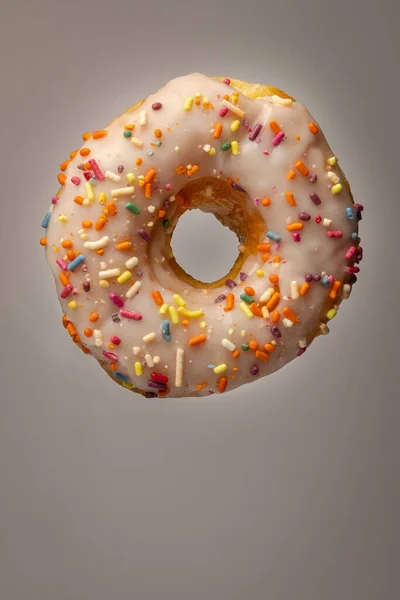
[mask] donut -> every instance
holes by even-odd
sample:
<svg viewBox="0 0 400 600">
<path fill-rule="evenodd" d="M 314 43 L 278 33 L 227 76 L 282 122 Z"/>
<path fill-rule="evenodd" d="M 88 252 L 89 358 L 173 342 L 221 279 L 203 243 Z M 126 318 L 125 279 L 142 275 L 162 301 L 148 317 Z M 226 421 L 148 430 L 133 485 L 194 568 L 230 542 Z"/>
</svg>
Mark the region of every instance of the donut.
<svg viewBox="0 0 400 600">
<path fill-rule="evenodd" d="M 172 80 L 159 91 L 125 112 L 104 129 L 83 133 L 83 145 L 61 164 L 58 179 L 60 188 L 42 222 L 46 235 L 41 239 L 63 311 L 63 323 L 74 343 L 86 354 L 92 355 L 116 383 L 147 397 L 189 397 L 223 393 L 270 374 L 304 353 L 316 337 L 326 334 L 342 300 L 349 298 L 363 254 L 357 230 L 363 207 L 355 203 L 345 177 L 320 128 L 304 106 L 277 88 L 234 80 L 193 74 Z M 180 267 L 173 255 L 170 242 L 177 222 L 186 211 L 198 209 L 211 213 L 238 236 L 238 257 L 225 277 L 211 283 L 195 280 Z"/>
</svg>

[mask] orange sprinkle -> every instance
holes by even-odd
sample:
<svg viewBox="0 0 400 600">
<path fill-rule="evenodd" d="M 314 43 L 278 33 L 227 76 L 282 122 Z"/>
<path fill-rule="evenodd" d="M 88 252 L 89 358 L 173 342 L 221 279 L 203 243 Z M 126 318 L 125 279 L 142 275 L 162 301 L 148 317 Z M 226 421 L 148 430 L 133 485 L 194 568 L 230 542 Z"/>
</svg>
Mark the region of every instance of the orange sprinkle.
<svg viewBox="0 0 400 600">
<path fill-rule="evenodd" d="M 153 291 L 152 290 L 151 295 L 156 305 L 160 306 L 165 303 L 164 302 L 163 298 L 160 292 L 158 291 Z"/>
<path fill-rule="evenodd" d="M 268 253 L 263 253 L 261 256 L 262 262 L 265 263 L 269 260 L 270 256 L 270 254 Z"/>
<path fill-rule="evenodd" d="M 224 307 L 224 311 L 227 312 L 231 311 L 234 307 L 235 298 L 233 294 L 232 293 L 228 293 L 226 299 L 226 306 Z"/>
<path fill-rule="evenodd" d="M 63 173 L 59 173 L 57 176 L 58 182 L 61 184 L 59 185 L 64 185 L 66 181 L 66 177 Z"/>
<path fill-rule="evenodd" d="M 169 394 L 171 390 L 170 389 L 169 387 L 168 387 L 163 390 L 158 390 L 158 395 L 159 397 L 163 397 Z"/>
<path fill-rule="evenodd" d="M 275 292 L 267 303 L 267 307 L 270 311 L 276 308 L 280 300 L 280 294 L 279 292 Z"/>
<path fill-rule="evenodd" d="M 261 202 L 264 207 L 269 206 L 271 203 L 271 201 L 269 197 L 264 197 Z"/>
<path fill-rule="evenodd" d="M 240 353 L 239 350 L 235 349 L 232 353 L 232 357 L 235 359 L 239 357 Z"/>
<path fill-rule="evenodd" d="M 338 291 L 341 285 L 341 282 L 336 280 L 333 283 L 330 291 L 329 296 L 331 299 L 335 299 L 337 296 Z"/>
<path fill-rule="evenodd" d="M 215 126 L 213 133 L 213 138 L 217 139 L 220 138 L 223 129 L 223 125 L 221 123 L 217 123 Z"/>
<path fill-rule="evenodd" d="M 75 150 L 70 153 L 70 158 L 71 160 L 78 154 L 79 150 Z"/>
<path fill-rule="evenodd" d="M 125 130 L 129 130 L 131 131 L 135 129 L 135 124 L 127 124 L 123 126 Z"/>
<path fill-rule="evenodd" d="M 271 129 L 274 135 L 277 135 L 281 130 L 281 129 L 275 120 L 273 120 L 269 122 L 269 126 Z"/>
<path fill-rule="evenodd" d="M 70 240 L 67 239 L 63 240 L 61 245 L 62 245 L 63 248 L 68 249 L 72 248 L 73 244 L 74 243 Z"/>
<path fill-rule="evenodd" d="M 85 132 L 87 133 L 82 134 L 82 139 L 85 141 L 89 140 L 91 136 L 91 133 L 89 132 Z"/>
<path fill-rule="evenodd" d="M 155 129 L 154 134 L 156 138 L 161 138 L 162 136 L 162 131 L 159 129 Z"/>
<path fill-rule="evenodd" d="M 166 211 L 162 209 L 163 210 L 159 210 L 158 212 L 158 216 L 159 218 L 163 218 L 165 216 L 166 212 Z"/>
<path fill-rule="evenodd" d="M 91 228 L 93 224 L 92 225 L 92 221 L 88 220 L 84 220 L 83 222 L 82 220 L 82 227 L 86 229 L 90 229 Z"/>
<path fill-rule="evenodd" d="M 272 312 L 271 317 L 271 319 L 273 323 L 277 323 L 280 319 L 280 311 L 276 309 Z"/>
<path fill-rule="evenodd" d="M 207 382 L 203 382 L 201 383 L 196 385 L 196 389 L 199 391 L 203 390 L 207 385 Z"/>
<path fill-rule="evenodd" d="M 90 350 L 86 347 L 82 345 L 81 350 L 82 348 L 82 351 L 86 354 L 91 354 Z"/>
<path fill-rule="evenodd" d="M 107 203 L 107 212 L 108 216 L 115 216 L 117 213 L 117 208 L 114 202 L 111 201 Z"/>
<path fill-rule="evenodd" d="M 107 222 L 107 217 L 106 217 L 103 215 L 101 215 L 97 221 L 95 225 L 95 230 L 98 231 L 102 230 L 105 225 Z"/>
<path fill-rule="evenodd" d="M 205 342 L 206 340 L 206 335 L 204 334 L 200 334 L 200 335 L 190 338 L 188 343 L 190 347 L 191 346 L 196 346 Z"/>
<path fill-rule="evenodd" d="M 314 122 L 309 122 L 308 125 L 310 132 L 315 135 L 319 132 L 319 128 L 318 127 Z"/>
<path fill-rule="evenodd" d="M 47 239 L 45 238 L 41 238 L 40 241 L 40 245 L 42 246 L 46 246 L 47 244 Z"/>
<path fill-rule="evenodd" d="M 272 273 L 269 277 L 269 281 L 274 284 L 278 284 L 279 282 L 279 275 L 273 274 Z"/>
<path fill-rule="evenodd" d="M 250 348 L 255 351 L 256 350 L 258 349 L 259 345 L 257 341 L 255 340 L 251 340 L 248 345 L 249 345 Z"/>
<path fill-rule="evenodd" d="M 304 296 L 308 291 L 310 287 L 310 284 L 306 282 L 304 282 L 301 286 L 299 290 L 299 292 L 300 296 Z"/>
<path fill-rule="evenodd" d="M 89 171 L 92 168 L 90 162 L 85 162 L 84 164 L 85 170 Z"/>
<path fill-rule="evenodd" d="M 305 176 L 309 175 L 309 170 L 305 164 L 301 161 L 297 161 L 295 165 L 298 171 Z"/>
<path fill-rule="evenodd" d="M 181 322 L 182 326 L 187 327 L 189 325 L 189 321 L 186 319 L 185 319 Z"/>
<path fill-rule="evenodd" d="M 67 168 L 70 162 L 70 159 L 68 159 L 66 160 L 60 164 L 60 169 L 61 171 L 65 171 Z"/>
<path fill-rule="evenodd" d="M 277 263 L 279 263 L 281 261 L 281 257 L 278 255 L 274 255 L 272 259 L 272 262 Z"/>
<path fill-rule="evenodd" d="M 223 393 L 226 389 L 227 385 L 227 377 L 222 376 L 222 377 L 219 378 L 218 383 L 218 391 L 219 393 Z"/>
<path fill-rule="evenodd" d="M 76 257 L 76 253 L 72 250 L 68 250 L 67 252 L 67 256 L 70 261 L 73 261 Z"/>
<path fill-rule="evenodd" d="M 285 317 L 294 323 L 300 322 L 296 314 L 288 307 L 284 307 L 283 309 L 283 313 Z"/>
<path fill-rule="evenodd" d="M 68 326 L 69 322 L 69 321 L 65 315 L 63 315 L 62 318 L 62 323 L 65 329 Z"/>
<path fill-rule="evenodd" d="M 67 326 L 67 330 L 71 337 L 77 335 L 77 331 L 76 331 L 75 327 L 72 322 L 69 322 Z"/>
<path fill-rule="evenodd" d="M 268 243 L 265 243 L 257 245 L 257 252 L 269 252 L 270 250 L 270 244 Z"/>
<path fill-rule="evenodd" d="M 255 295 L 255 291 L 252 287 L 248 286 L 247 285 L 244 289 L 244 293 L 245 293 L 250 296 L 254 296 Z"/>
<path fill-rule="evenodd" d="M 132 247 L 131 241 L 126 241 L 115 244 L 115 248 L 119 251 L 123 251 L 128 250 Z"/>
<path fill-rule="evenodd" d="M 104 250 L 103 248 L 98 250 L 97 249 L 96 253 L 101 256 L 104 255 Z"/>
<path fill-rule="evenodd" d="M 295 231 L 303 229 L 304 225 L 302 222 L 294 222 L 286 226 L 287 231 Z"/>
<path fill-rule="evenodd" d="M 292 180 L 295 179 L 296 175 L 296 172 L 294 170 L 290 170 L 287 174 L 286 177 L 288 180 Z"/>
<path fill-rule="evenodd" d="M 79 344 L 81 340 L 80 339 L 79 335 L 77 333 L 73 338 L 73 342 L 77 344 Z"/>
<path fill-rule="evenodd" d="M 300 141 L 300 139 L 301 139 L 299 135 L 296 135 L 296 140 Z"/>
<path fill-rule="evenodd" d="M 264 346 L 265 351 L 270 353 L 274 352 L 275 348 L 275 346 L 274 345 L 270 343 L 266 343 Z"/>
<path fill-rule="evenodd" d="M 90 328 L 85 328 L 84 333 L 85 336 L 87 337 L 91 337 L 93 333 L 93 330 Z"/>
<path fill-rule="evenodd" d="M 145 186 L 145 196 L 147 199 L 151 199 L 152 197 L 152 184 L 150 183 L 146 183 Z"/>
<path fill-rule="evenodd" d="M 190 177 L 196 173 L 199 169 L 199 166 L 195 164 L 196 165 L 193 165 L 191 169 L 187 172 L 188 176 Z"/>
<path fill-rule="evenodd" d="M 84 198 L 80 196 L 76 196 L 75 198 L 74 196 L 74 202 L 80 205 L 83 205 Z"/>
<path fill-rule="evenodd" d="M 79 152 L 82 157 L 85 157 L 89 155 L 91 151 L 89 148 L 85 148 L 85 147 L 81 149 L 80 152 Z"/>
<path fill-rule="evenodd" d="M 290 192 L 286 192 L 285 194 L 288 204 L 292 206 L 297 206 L 297 204 L 294 198 L 294 197 L 293 193 Z"/>
<path fill-rule="evenodd" d="M 95 130 L 97 131 L 93 131 L 92 134 L 93 139 L 97 139 L 105 137 L 107 134 L 108 133 L 107 130 Z"/>
<path fill-rule="evenodd" d="M 111 351 L 112 350 L 115 348 L 114 344 L 110 343 L 109 345 L 108 343 L 108 347 Z"/>
<path fill-rule="evenodd" d="M 151 183 L 155 177 L 156 175 L 156 170 L 153 168 L 152 168 L 148 170 L 144 177 L 144 180 L 146 184 Z"/>
<path fill-rule="evenodd" d="M 264 361 L 267 361 L 269 358 L 268 354 L 258 350 L 255 352 L 255 356 L 260 359 Z"/>
<path fill-rule="evenodd" d="M 94 322 L 96 322 L 99 318 L 99 314 L 96 312 L 91 312 L 89 316 L 89 321 L 93 323 Z"/>
<path fill-rule="evenodd" d="M 138 157 L 135 162 L 136 162 L 136 165 L 139 166 L 143 163 L 143 159 L 140 157 Z"/>
<path fill-rule="evenodd" d="M 249 307 L 251 311 L 255 316 L 260 317 L 262 316 L 262 313 L 260 309 L 256 303 L 254 302 L 252 302 L 249 306 Z"/>
<path fill-rule="evenodd" d="M 61 283 L 65 286 L 69 285 L 70 282 L 69 281 L 68 277 L 65 272 L 60 272 L 59 277 Z"/>
</svg>

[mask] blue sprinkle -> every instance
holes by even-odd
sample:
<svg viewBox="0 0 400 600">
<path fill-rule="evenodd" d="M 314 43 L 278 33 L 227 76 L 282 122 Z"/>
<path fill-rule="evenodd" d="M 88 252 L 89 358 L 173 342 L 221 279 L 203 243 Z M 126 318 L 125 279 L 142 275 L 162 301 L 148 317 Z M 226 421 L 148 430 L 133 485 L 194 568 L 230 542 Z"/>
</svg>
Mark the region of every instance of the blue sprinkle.
<svg viewBox="0 0 400 600">
<path fill-rule="evenodd" d="M 208 364 L 208 368 L 213 369 L 215 366 L 215 364 Z"/>
<path fill-rule="evenodd" d="M 168 320 L 164 320 L 161 324 L 161 330 L 163 338 L 165 341 L 169 342 L 171 341 L 170 328 L 170 323 Z"/>
<path fill-rule="evenodd" d="M 89 182 L 91 185 L 95 185 L 97 182 L 97 180 L 93 178 L 92 177 L 89 181 Z"/>
<path fill-rule="evenodd" d="M 356 211 L 357 221 L 361 221 L 362 220 L 362 216 L 361 211 L 358 210 Z"/>
<path fill-rule="evenodd" d="M 70 262 L 68 266 L 68 270 L 72 271 L 85 261 L 85 259 L 84 255 L 80 254 L 82 255 L 78 255 L 74 260 Z"/>
<path fill-rule="evenodd" d="M 124 375 L 120 373 L 116 372 L 114 372 L 114 377 L 124 382 L 128 383 L 130 382 L 129 378 L 128 378 Z"/>
<path fill-rule="evenodd" d="M 354 240 L 358 238 L 358 236 L 357 232 L 353 232 L 351 235 L 351 238 Z"/>
<path fill-rule="evenodd" d="M 271 239 L 276 242 L 280 242 L 281 241 L 281 237 L 278 233 L 271 231 L 267 231 L 267 232 L 266 236 L 270 239 Z"/>
<path fill-rule="evenodd" d="M 354 219 L 354 215 L 353 210 L 351 207 L 347 207 L 345 211 L 346 217 L 349 219 Z"/>
<path fill-rule="evenodd" d="M 45 229 L 48 227 L 51 216 L 51 212 L 47 212 L 41 224 L 41 227 Z"/>
<path fill-rule="evenodd" d="M 325 286 L 323 287 L 328 287 L 330 286 L 330 282 L 328 276 L 325 276 L 321 278 L 321 283 Z"/>
</svg>

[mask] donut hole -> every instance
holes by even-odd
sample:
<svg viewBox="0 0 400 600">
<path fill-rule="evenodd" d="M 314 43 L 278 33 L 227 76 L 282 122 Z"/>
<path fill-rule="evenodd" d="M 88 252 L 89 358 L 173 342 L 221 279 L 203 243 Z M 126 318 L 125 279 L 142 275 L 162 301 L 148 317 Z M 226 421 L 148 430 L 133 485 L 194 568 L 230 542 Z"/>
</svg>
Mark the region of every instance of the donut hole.
<svg viewBox="0 0 400 600">
<path fill-rule="evenodd" d="M 190 276 L 205 283 L 211 283 L 224 277 L 229 273 L 238 256 L 238 247 L 239 241 L 235 233 L 228 228 L 223 226 L 217 219 L 214 214 L 202 212 L 201 210 L 188 210 L 180 218 L 172 236 L 171 245 L 176 262 Z"/>
</svg>

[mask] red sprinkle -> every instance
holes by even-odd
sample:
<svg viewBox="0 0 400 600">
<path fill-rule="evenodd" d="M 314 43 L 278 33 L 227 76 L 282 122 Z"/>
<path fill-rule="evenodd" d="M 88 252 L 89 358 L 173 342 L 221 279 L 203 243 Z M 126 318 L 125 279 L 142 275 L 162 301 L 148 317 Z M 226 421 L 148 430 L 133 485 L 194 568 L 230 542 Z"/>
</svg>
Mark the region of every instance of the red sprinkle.
<svg viewBox="0 0 400 600">
<path fill-rule="evenodd" d="M 121 339 L 120 338 L 116 336 L 112 336 L 111 339 L 111 343 L 115 345 L 119 345 L 121 343 Z"/>
<path fill-rule="evenodd" d="M 88 181 L 92 178 L 92 174 L 89 172 L 84 172 L 83 174 L 86 180 Z"/>
<path fill-rule="evenodd" d="M 60 297 L 64 299 L 67 298 L 72 291 L 73 290 L 73 286 L 72 284 L 68 284 L 68 285 L 64 287 L 60 294 Z"/>
<path fill-rule="evenodd" d="M 160 374 L 154 372 L 152 373 L 151 374 L 151 379 L 156 382 L 159 383 L 167 383 L 169 378 L 166 375 Z"/>
<path fill-rule="evenodd" d="M 162 103 L 158 102 L 152 104 L 152 109 L 155 111 L 160 110 L 162 107 Z"/>
</svg>

